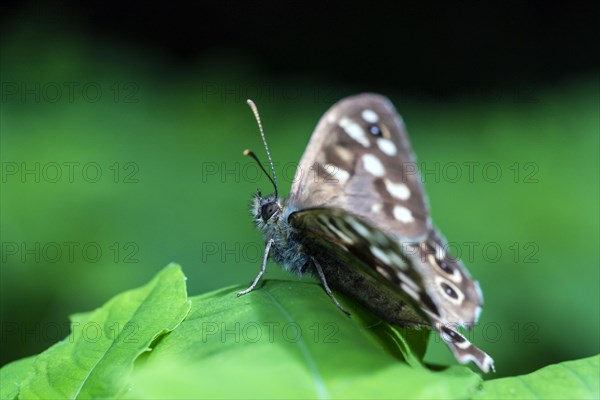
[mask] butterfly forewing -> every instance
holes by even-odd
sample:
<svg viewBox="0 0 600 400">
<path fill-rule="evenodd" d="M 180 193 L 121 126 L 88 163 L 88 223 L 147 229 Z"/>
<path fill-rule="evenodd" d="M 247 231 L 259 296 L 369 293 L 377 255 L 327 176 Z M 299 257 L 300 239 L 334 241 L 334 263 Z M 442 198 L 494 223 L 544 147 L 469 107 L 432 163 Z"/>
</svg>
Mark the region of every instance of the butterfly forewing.
<svg viewBox="0 0 600 400">
<path fill-rule="evenodd" d="M 390 102 L 384 97 L 372 94 L 363 94 L 342 100 L 330 108 L 320 120 L 299 165 L 288 203 L 299 210 L 320 207 L 342 210 L 360 217 L 376 228 L 395 238 L 401 243 L 402 253 L 409 257 L 411 270 L 423 277 L 423 287 L 436 304 L 448 304 L 440 308 L 439 318 L 445 323 L 457 323 L 468 326 L 475 322 L 482 306 L 477 283 L 471 280 L 462 263 L 446 254 L 445 241 L 433 226 L 429 217 L 428 204 L 403 121 Z"/>
<path fill-rule="evenodd" d="M 312 136 L 295 176 L 289 200 L 300 208 L 319 207 L 340 208 L 366 218 L 378 228 L 400 237 L 423 238 L 430 226 L 427 203 L 405 131 L 404 124 L 390 102 L 380 95 L 364 94 L 340 101 L 324 114 Z"/>
</svg>

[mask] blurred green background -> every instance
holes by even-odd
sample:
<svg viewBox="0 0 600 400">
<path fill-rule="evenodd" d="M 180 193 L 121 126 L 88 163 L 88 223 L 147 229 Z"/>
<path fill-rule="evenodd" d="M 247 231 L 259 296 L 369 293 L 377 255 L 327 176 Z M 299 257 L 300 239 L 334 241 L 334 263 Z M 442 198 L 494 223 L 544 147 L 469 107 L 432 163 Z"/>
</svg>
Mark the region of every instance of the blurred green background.
<svg viewBox="0 0 600 400">
<path fill-rule="evenodd" d="M 67 335 L 68 314 L 93 309 L 121 291 L 143 284 L 171 260 L 182 264 L 192 295 L 250 281 L 257 274 L 263 244 L 248 215 L 249 198 L 257 187 L 268 193 L 270 184 L 241 152 L 248 147 L 264 155 L 254 118 L 244 102 L 249 96 L 258 104 L 284 193 L 288 193 L 295 167 L 320 116 L 339 98 L 363 91 L 378 91 L 390 98 L 404 118 L 418 159 L 427 172 L 424 177 L 434 220 L 481 284 L 486 302 L 480 325 L 473 331 L 472 339 L 495 358 L 499 377 L 528 372 L 548 364 L 593 355 L 599 352 L 599 90 L 597 68 L 563 69 L 540 80 L 516 79 L 508 72 L 492 84 L 480 83 L 486 71 L 461 63 L 461 79 L 467 83 L 471 72 L 476 82 L 461 91 L 451 77 L 415 76 L 416 83 L 389 75 L 392 85 L 387 89 L 385 73 L 368 82 L 360 70 L 354 79 L 314 71 L 274 72 L 269 63 L 242 47 L 206 47 L 182 61 L 160 47 L 138 40 L 143 31 L 122 40 L 121 34 L 89 27 L 73 16 L 68 27 L 31 5 L 25 13 L 18 7 L 3 24 L 2 45 L 1 162 L 1 364 L 39 352 Z M 452 357 L 437 338 L 433 338 L 427 357 L 432 362 L 453 363 Z M 267 278 L 295 279 L 273 264 L 268 267 Z M 395 63 L 399 60 L 377 56 L 376 63 Z M 275 60 L 285 49 L 268 49 Z M 399 62 L 396 73 L 410 75 L 418 65 L 404 73 Z M 215 35 L 233 35 L 215 30 Z"/>
</svg>

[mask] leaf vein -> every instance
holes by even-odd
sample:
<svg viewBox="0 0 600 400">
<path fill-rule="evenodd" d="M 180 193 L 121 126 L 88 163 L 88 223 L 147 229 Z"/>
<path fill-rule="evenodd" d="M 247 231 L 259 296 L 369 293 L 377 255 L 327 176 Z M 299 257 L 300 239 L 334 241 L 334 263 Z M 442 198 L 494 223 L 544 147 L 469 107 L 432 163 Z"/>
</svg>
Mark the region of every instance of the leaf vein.
<svg viewBox="0 0 600 400">
<path fill-rule="evenodd" d="M 300 339 L 296 342 L 311 374 L 313 378 L 317 394 L 319 399 L 329 399 L 330 397 L 322 376 L 321 375 L 314 358 L 310 352 L 303 337 L 300 335 Z M 289 323 L 296 323 L 296 322 L 283 306 L 270 291 L 268 287 L 264 286 L 260 292 L 266 294 L 270 300 L 283 315 Z"/>
</svg>

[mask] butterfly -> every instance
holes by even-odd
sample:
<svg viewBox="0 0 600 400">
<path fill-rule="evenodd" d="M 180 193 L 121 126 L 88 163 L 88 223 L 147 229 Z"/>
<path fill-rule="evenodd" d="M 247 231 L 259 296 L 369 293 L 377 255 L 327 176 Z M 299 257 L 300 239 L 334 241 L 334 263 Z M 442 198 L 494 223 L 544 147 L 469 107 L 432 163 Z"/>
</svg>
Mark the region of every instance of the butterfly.
<svg viewBox="0 0 600 400">
<path fill-rule="evenodd" d="M 419 327 L 428 326 L 437 331 L 460 363 L 474 362 L 485 374 L 494 368 L 493 359 L 471 343 L 456 328 L 470 328 L 478 321 L 483 302 L 479 283 L 472 279 L 461 261 L 447 253 L 447 242 L 431 221 L 428 203 L 403 121 L 390 101 L 383 96 L 367 93 L 346 98 L 333 105 L 320 120 L 299 163 L 289 197 L 284 200 L 279 195 L 275 171 L 256 106 L 248 100 L 257 121 L 271 167 L 272 178 L 252 151 L 246 150 L 244 154 L 252 156 L 270 179 L 276 193 L 265 197 L 258 191 L 252 200 L 251 213 L 266 242 L 260 271 L 250 286 L 237 294 L 244 295 L 255 289 L 266 268 L 269 256 L 286 270 L 300 275 L 309 274 L 319 278 L 326 292 L 342 311 L 350 315 L 336 298 L 331 288 L 347 294 L 361 302 L 374 313 L 391 324 Z"/>
</svg>

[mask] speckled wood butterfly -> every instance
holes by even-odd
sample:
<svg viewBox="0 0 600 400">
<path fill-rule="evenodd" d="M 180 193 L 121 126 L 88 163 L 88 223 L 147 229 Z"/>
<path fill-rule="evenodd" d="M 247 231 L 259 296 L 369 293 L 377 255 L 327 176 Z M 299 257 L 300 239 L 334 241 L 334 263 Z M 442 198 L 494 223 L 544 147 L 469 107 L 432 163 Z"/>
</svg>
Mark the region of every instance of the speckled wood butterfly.
<svg viewBox="0 0 600 400">
<path fill-rule="evenodd" d="M 263 233 L 266 243 L 260 272 L 249 288 L 237 294 L 242 295 L 253 290 L 264 273 L 269 255 L 287 271 L 299 274 L 312 274 L 320 279 L 326 292 L 340 309 L 349 315 L 330 290 L 330 286 L 357 299 L 387 322 L 403 326 L 429 326 L 438 332 L 460 363 L 472 361 L 485 373 L 494 368 L 492 358 L 471 343 L 457 331 L 456 326 L 470 328 L 476 323 L 482 308 L 482 297 L 478 282 L 471 279 L 463 263 L 446 253 L 446 242 L 431 221 L 426 197 L 419 174 L 412 170 L 416 164 L 403 122 L 391 103 L 384 97 L 372 94 L 360 94 L 340 101 L 329 109 L 320 120 L 297 169 L 290 196 L 284 200 L 279 197 L 275 173 L 255 104 L 248 101 L 257 119 L 272 171 L 272 177 L 263 169 L 275 187 L 275 194 L 263 198 L 259 191 L 253 199 L 251 211 L 258 229 Z M 248 149 L 245 153 L 258 160 Z"/>
</svg>

